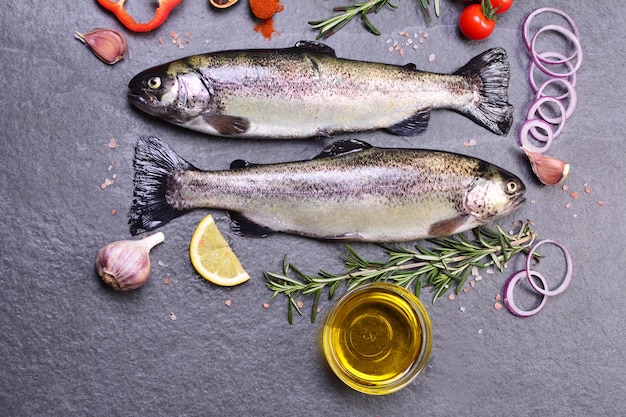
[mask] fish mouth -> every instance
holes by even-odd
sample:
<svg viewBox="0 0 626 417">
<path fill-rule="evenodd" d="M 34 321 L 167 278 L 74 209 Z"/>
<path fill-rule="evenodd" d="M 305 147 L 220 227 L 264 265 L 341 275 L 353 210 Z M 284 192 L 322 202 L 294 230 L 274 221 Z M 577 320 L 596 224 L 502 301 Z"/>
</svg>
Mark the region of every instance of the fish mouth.
<svg viewBox="0 0 626 417">
<path fill-rule="evenodd" d="M 510 203 L 509 208 L 509 212 L 512 211 L 516 210 L 518 208 L 526 202 L 526 197 L 524 196 L 520 196 L 519 198 Z"/>
<path fill-rule="evenodd" d="M 148 104 L 146 99 L 139 93 L 135 91 L 130 91 L 127 95 L 128 98 L 131 103 L 132 104 L 138 107 L 147 106 Z"/>
<path fill-rule="evenodd" d="M 154 105 L 152 101 L 151 101 L 139 92 L 131 90 L 127 95 L 129 102 L 134 106 L 144 112 L 154 116 L 160 116 L 159 107 Z"/>
</svg>

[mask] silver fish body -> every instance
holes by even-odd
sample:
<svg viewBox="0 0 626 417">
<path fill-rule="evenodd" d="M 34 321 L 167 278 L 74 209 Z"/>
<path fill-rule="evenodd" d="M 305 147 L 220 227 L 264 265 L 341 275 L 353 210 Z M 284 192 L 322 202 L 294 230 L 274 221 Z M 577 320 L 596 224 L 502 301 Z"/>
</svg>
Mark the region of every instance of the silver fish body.
<svg viewBox="0 0 626 417">
<path fill-rule="evenodd" d="M 200 171 L 181 158 L 163 142 L 155 138 L 138 140 L 135 155 L 135 195 L 130 214 L 131 233 L 138 234 L 159 227 L 192 209 L 211 208 L 227 210 L 235 222 L 235 230 L 244 234 L 263 235 L 275 231 L 325 239 L 385 242 L 403 241 L 458 233 L 495 220 L 516 210 L 524 201 L 525 185 L 514 175 L 482 160 L 452 153 L 427 150 L 377 148 L 356 140 L 335 142 L 312 160 L 263 165 L 256 165 L 235 161 L 232 169 L 220 171 Z"/>
<path fill-rule="evenodd" d="M 399 66 L 337 58 L 333 49 L 320 43 L 301 41 L 294 48 L 226 51 L 191 56 L 146 70 L 138 74 L 130 81 L 128 97 L 131 103 L 144 112 L 183 127 L 217 136 L 268 138 L 296 138 L 328 136 L 334 133 L 385 129 L 397 135 L 413 135 L 427 128 L 431 109 L 445 108 L 459 112 L 497 134 L 506 135 L 512 125 L 513 109 L 508 102 L 509 64 L 503 48 L 494 48 L 486 51 L 452 74 L 440 74 L 418 71 L 414 65 Z"/>
</svg>

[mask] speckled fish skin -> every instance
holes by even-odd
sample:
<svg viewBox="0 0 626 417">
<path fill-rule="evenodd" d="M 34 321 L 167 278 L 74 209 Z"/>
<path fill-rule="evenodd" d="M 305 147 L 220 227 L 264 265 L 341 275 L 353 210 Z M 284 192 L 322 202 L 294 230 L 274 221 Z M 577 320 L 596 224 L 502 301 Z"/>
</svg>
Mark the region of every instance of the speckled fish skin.
<svg viewBox="0 0 626 417">
<path fill-rule="evenodd" d="M 356 140 L 337 142 L 327 148 L 317 157 L 311 160 L 263 165 L 243 165 L 239 168 L 221 171 L 201 171 L 181 158 L 163 142 L 154 137 L 138 141 L 135 156 L 135 198 L 131 210 L 131 233 L 136 234 L 157 228 L 178 216 L 196 208 L 216 208 L 238 213 L 246 222 L 263 228 L 265 232 L 276 231 L 324 239 L 385 242 L 403 241 L 458 233 L 495 220 L 516 210 L 524 201 L 525 185 L 515 175 L 482 160 L 452 153 L 427 150 L 377 148 Z M 237 225 L 236 230 L 245 232 L 245 227 Z"/>
<path fill-rule="evenodd" d="M 485 51 L 453 74 L 438 74 L 418 71 L 414 65 L 398 66 L 337 58 L 333 49 L 322 44 L 302 41 L 293 48 L 225 51 L 191 56 L 146 70 L 136 75 L 129 83 L 129 101 L 146 113 L 183 127 L 217 136 L 267 138 L 298 138 L 328 136 L 333 133 L 385 129 L 397 135 L 413 135 L 426 129 L 432 109 L 446 108 L 459 112 L 497 134 L 506 135 L 512 123 L 513 108 L 508 102 L 509 67 L 504 49 L 496 48 Z"/>
</svg>

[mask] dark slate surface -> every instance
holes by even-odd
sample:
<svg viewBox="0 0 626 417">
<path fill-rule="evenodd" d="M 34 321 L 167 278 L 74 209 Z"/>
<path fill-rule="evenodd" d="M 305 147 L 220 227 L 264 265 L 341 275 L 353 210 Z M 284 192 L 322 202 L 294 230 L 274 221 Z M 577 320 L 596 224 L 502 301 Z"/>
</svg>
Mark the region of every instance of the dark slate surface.
<svg viewBox="0 0 626 417">
<path fill-rule="evenodd" d="M 0 414 L 8 416 L 69 415 L 224 415 L 485 416 L 489 415 L 618 416 L 626 409 L 626 367 L 621 353 L 624 342 L 623 169 L 623 39 L 625 19 L 610 7 L 570 1 L 520 1 L 499 21 L 494 35 L 482 43 L 463 40 L 455 27 L 461 2 L 443 1 L 442 16 L 428 25 L 412 0 L 397 0 L 398 11 L 386 10 L 371 18 L 384 33 L 379 38 L 364 31 L 357 20 L 326 42 L 342 57 L 402 64 L 412 62 L 422 69 L 448 73 L 490 46 L 504 46 L 512 66 L 511 101 L 515 106 L 515 125 L 509 137 L 497 137 L 453 112 L 434 112 L 428 131 L 418 137 L 400 138 L 381 132 L 352 135 L 377 145 L 442 149 L 481 157 L 518 173 L 527 183 L 531 200 L 517 215 L 499 222 L 507 230 L 515 219 L 531 219 L 540 237 L 562 240 L 574 254 L 576 274 L 567 292 L 550 300 L 540 315 L 524 320 L 494 309 L 495 295 L 501 292 L 507 275 L 521 264 L 510 265 L 506 274 L 486 275 L 474 288 L 451 301 L 446 298 L 432 305 L 428 294 L 421 295 L 432 318 L 435 335 L 431 362 L 411 386 L 391 396 L 373 397 L 357 393 L 338 381 L 327 367 L 320 346 L 322 321 L 331 303 L 324 301 L 318 323 L 297 316 L 293 327 L 287 324 L 285 299 L 270 300 L 261 272 L 278 270 L 285 253 L 308 273 L 320 268 L 340 272 L 343 245 L 281 235 L 260 240 L 241 238 L 230 232 L 223 212 L 198 210 L 162 228 L 167 241 L 153 250 L 153 277 L 141 290 L 118 295 L 104 286 L 94 272 L 94 258 L 101 245 L 129 237 L 126 214 L 132 197 L 132 151 L 139 135 L 158 135 L 199 168 L 226 169 L 232 159 L 241 158 L 263 163 L 306 158 L 316 155 L 329 140 L 273 141 L 231 140 L 208 137 L 154 120 L 129 107 L 125 84 L 140 70 L 184 55 L 230 48 L 287 47 L 302 39 L 316 38 L 305 22 L 328 16 L 341 1 L 283 1 L 286 9 L 275 18 L 280 35 L 268 42 L 255 33 L 246 0 L 221 13 L 211 8 L 206 1 L 184 1 L 161 29 L 149 34 L 128 34 L 130 57 L 111 68 L 99 62 L 72 34 L 96 27 L 121 28 L 115 19 L 92 2 L 28 1 L 4 3 L 0 26 L 1 97 L 0 242 Z M 522 47 L 520 29 L 523 18 L 535 8 L 550 4 L 570 12 L 580 28 L 586 59 L 578 75 L 579 105 L 551 152 L 573 164 L 567 190 L 539 186 L 516 146 L 516 135 L 531 98 L 526 78 L 529 60 Z M 217 217 L 218 225 L 253 278 L 236 288 L 218 288 L 199 278 L 188 260 L 188 243 L 196 225 L 209 211 Z M 404 56 L 386 50 L 396 40 L 405 45 L 401 31 L 430 34 L 417 50 L 404 46 Z M 171 44 L 170 31 L 192 34 L 183 49 Z M 375 245 L 355 245 L 369 257 L 381 256 Z M 149 9 L 131 1 L 129 7 L 141 18 Z M 575 201 L 569 194 L 573 189 L 581 194 Z M 102 190 L 106 177 L 115 182 Z M 462 146 L 473 138 L 477 146 Z M 106 146 L 115 137 L 116 149 Z"/>
</svg>

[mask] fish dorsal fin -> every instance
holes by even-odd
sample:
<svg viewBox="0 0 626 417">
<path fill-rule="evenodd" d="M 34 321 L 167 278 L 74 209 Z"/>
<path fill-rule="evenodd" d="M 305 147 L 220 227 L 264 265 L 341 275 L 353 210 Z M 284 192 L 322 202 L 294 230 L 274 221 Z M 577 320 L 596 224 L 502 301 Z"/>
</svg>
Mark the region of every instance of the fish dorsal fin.
<svg viewBox="0 0 626 417">
<path fill-rule="evenodd" d="M 426 109 L 417 112 L 412 116 L 405 120 L 394 125 L 388 127 L 385 129 L 396 135 L 405 136 L 409 136 L 417 134 L 423 132 L 427 127 L 429 122 L 430 116 L 430 109 Z"/>
<path fill-rule="evenodd" d="M 327 45 L 320 42 L 303 40 L 299 41 L 295 44 L 295 48 L 308 50 L 316 52 L 330 55 L 336 57 L 336 53 L 334 49 Z"/>
<path fill-rule="evenodd" d="M 364 150 L 372 148 L 371 144 L 355 139 L 345 140 L 337 141 L 331 144 L 321 151 L 314 159 L 333 157 L 344 155 L 352 153 L 360 152 Z"/>
</svg>

